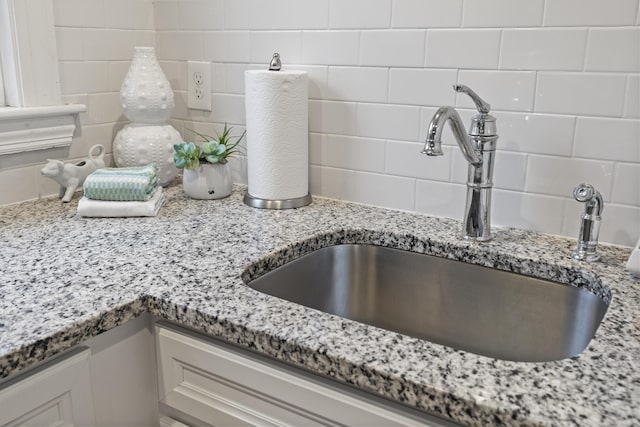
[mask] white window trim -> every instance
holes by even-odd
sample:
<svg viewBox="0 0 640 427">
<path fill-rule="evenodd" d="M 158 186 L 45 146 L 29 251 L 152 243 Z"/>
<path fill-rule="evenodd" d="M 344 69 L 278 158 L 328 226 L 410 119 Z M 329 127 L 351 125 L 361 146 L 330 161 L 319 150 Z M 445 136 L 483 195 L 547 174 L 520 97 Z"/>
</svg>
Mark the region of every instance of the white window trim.
<svg viewBox="0 0 640 427">
<path fill-rule="evenodd" d="M 6 105 L 5 102 L 4 89 L 4 85 L 2 75 L 2 65 L 0 61 L 0 108 L 1 108 Z"/>
<path fill-rule="evenodd" d="M 71 144 L 76 122 L 77 115 L 87 109 L 85 105 L 61 105 L 60 84 L 52 0 L 0 0 L 0 53 L 3 71 L 6 107 L 0 108 L 0 155 L 66 146 Z"/>
</svg>

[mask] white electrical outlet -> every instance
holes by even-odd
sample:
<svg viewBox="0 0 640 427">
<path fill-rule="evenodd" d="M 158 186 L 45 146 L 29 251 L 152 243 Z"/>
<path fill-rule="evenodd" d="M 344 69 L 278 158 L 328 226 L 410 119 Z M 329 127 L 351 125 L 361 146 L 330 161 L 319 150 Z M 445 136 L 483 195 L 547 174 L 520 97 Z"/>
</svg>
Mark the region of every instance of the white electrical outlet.
<svg viewBox="0 0 640 427">
<path fill-rule="evenodd" d="M 188 81 L 187 85 L 188 95 L 188 108 L 208 111 L 212 111 L 211 92 L 211 64 L 208 62 L 204 62 L 188 61 Z"/>
</svg>

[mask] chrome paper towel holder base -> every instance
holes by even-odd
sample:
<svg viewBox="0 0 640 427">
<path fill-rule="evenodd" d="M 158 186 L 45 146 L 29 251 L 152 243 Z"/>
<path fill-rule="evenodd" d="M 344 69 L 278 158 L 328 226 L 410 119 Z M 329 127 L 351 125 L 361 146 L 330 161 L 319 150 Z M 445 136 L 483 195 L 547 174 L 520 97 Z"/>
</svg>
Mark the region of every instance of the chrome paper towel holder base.
<svg viewBox="0 0 640 427">
<path fill-rule="evenodd" d="M 252 196 L 247 192 L 244 197 L 244 203 L 254 208 L 267 209 L 288 209 L 302 207 L 310 204 L 312 200 L 310 193 L 304 196 L 296 198 L 279 200 L 263 199 Z"/>
</svg>

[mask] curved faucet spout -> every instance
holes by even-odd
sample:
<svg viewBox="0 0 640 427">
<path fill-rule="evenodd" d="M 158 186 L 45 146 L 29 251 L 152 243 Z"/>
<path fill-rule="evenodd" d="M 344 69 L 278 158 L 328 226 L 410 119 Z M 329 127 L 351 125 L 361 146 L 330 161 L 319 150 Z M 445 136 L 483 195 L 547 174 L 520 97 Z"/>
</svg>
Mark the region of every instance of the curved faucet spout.
<svg viewBox="0 0 640 427">
<path fill-rule="evenodd" d="M 482 164 L 482 159 L 473 148 L 470 137 L 467 134 L 463 123 L 457 111 L 453 107 L 445 106 L 438 109 L 428 126 L 427 135 L 424 148 L 421 153 L 432 156 L 442 155 L 441 144 L 441 135 L 445 122 L 449 121 L 450 126 L 457 142 L 461 149 L 466 160 L 471 164 L 477 166 Z"/>
</svg>

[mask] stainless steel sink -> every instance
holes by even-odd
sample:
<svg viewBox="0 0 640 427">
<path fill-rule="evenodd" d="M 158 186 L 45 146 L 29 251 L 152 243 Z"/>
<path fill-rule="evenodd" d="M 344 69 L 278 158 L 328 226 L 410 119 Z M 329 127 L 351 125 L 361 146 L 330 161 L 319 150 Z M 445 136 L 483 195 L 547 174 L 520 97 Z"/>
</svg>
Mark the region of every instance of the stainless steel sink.
<svg viewBox="0 0 640 427">
<path fill-rule="evenodd" d="M 567 285 L 437 257 L 370 245 L 340 245 L 320 249 L 275 269 L 248 283 L 250 287 L 267 294 L 329 313 L 469 352 L 505 360 L 538 362 L 557 360 L 578 355 L 588 345 L 608 308 L 601 298 L 586 290 Z"/>
</svg>

